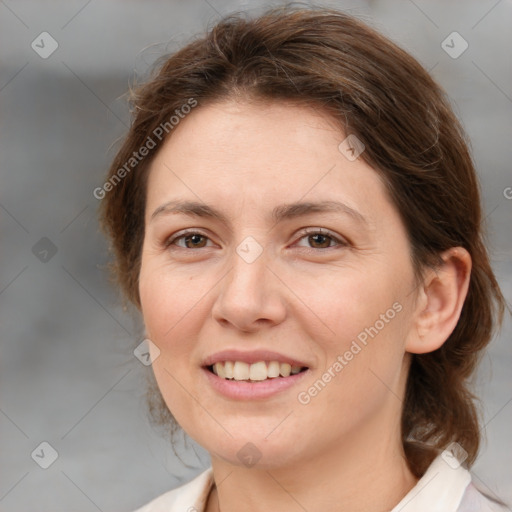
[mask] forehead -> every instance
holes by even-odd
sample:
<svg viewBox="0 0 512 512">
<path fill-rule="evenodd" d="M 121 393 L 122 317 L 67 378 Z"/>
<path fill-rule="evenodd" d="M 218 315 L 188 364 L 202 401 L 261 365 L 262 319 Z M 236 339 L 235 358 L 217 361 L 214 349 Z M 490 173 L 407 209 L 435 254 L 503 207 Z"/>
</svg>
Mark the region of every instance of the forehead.
<svg viewBox="0 0 512 512">
<path fill-rule="evenodd" d="M 242 208 L 242 204 L 255 210 L 265 206 L 296 202 L 301 199 L 312 201 L 342 200 L 349 206 L 364 210 L 369 205 L 389 204 L 384 186 L 378 173 L 361 159 L 348 160 L 343 143 L 347 136 L 329 115 L 319 109 L 287 103 L 271 103 L 226 101 L 197 107 L 176 126 L 152 163 L 148 180 L 148 211 L 170 200 L 183 197 L 228 208 L 232 205 Z"/>
</svg>

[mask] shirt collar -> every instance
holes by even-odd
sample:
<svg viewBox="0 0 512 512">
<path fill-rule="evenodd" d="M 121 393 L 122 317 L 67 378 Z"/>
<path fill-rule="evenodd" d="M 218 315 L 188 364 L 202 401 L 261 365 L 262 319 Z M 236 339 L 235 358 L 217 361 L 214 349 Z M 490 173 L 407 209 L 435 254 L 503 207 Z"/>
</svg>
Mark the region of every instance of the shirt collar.
<svg viewBox="0 0 512 512">
<path fill-rule="evenodd" d="M 451 451 L 445 451 L 436 457 L 422 477 L 406 496 L 390 512 L 456 512 L 471 478 L 469 471 L 462 467 Z"/>
<path fill-rule="evenodd" d="M 210 467 L 200 474 L 186 485 L 187 492 L 183 492 L 177 495 L 177 498 L 173 505 L 172 511 L 201 512 L 205 510 L 207 500 L 214 483 L 212 467 Z"/>
</svg>

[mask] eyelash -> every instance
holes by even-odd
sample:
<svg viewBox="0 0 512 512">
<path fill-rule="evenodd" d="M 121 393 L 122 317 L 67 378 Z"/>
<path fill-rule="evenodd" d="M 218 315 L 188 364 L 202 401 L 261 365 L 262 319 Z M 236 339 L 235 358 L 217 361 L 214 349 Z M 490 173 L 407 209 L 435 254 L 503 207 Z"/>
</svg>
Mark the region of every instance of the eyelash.
<svg viewBox="0 0 512 512">
<path fill-rule="evenodd" d="M 332 249 L 338 246 L 345 247 L 349 245 L 347 242 L 330 233 L 330 232 L 321 228 L 306 228 L 302 233 L 299 240 L 314 235 L 322 235 L 334 241 L 337 245 L 324 248 L 314 248 L 310 247 L 306 248 L 312 251 L 325 251 L 328 249 Z M 171 245 L 175 245 L 176 241 L 180 240 L 192 235 L 199 235 L 209 240 L 208 236 L 201 232 L 193 229 L 185 230 L 175 236 L 171 237 L 164 242 L 165 248 L 169 248 Z M 189 248 L 177 246 L 178 248 L 186 250 L 194 250 L 193 248 Z M 197 249 L 204 249 L 201 247 Z"/>
</svg>

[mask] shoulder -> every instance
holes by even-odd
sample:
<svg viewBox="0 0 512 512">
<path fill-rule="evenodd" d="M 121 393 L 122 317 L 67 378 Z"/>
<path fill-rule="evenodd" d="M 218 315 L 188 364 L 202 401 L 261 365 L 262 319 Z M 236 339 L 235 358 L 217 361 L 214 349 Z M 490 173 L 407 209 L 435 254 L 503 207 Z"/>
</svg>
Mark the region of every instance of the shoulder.
<svg viewBox="0 0 512 512">
<path fill-rule="evenodd" d="M 212 469 L 209 468 L 189 482 L 175 489 L 161 495 L 134 512 L 203 512 L 206 501 L 213 484 L 213 478 Z"/>
</svg>

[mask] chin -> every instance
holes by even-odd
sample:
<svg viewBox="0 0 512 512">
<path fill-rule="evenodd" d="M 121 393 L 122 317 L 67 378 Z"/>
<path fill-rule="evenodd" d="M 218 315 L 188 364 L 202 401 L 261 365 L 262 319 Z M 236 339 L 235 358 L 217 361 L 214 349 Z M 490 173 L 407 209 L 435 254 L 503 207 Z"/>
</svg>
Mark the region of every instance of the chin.
<svg viewBox="0 0 512 512">
<path fill-rule="evenodd" d="M 260 442 L 255 444 L 251 441 L 245 440 L 231 446 L 221 447 L 217 446 L 207 450 L 213 459 L 217 458 L 230 465 L 242 468 L 250 469 L 271 470 L 284 467 L 295 463 L 300 457 L 298 453 L 292 454 L 290 451 L 291 447 L 276 446 L 268 443 L 264 445 Z"/>
<path fill-rule="evenodd" d="M 195 441 L 208 451 L 213 459 L 217 458 L 231 465 L 243 468 L 274 469 L 294 463 L 301 459 L 297 437 L 290 434 L 289 431 L 285 431 L 282 436 L 274 431 L 282 418 L 273 422 L 270 428 L 269 423 L 265 425 L 265 432 L 263 436 L 259 428 L 248 428 L 240 426 L 237 430 L 227 427 L 229 431 L 234 433 L 232 438 L 225 432 L 219 437 L 210 436 L 206 437 L 204 430 L 196 436 L 191 435 Z"/>
</svg>

